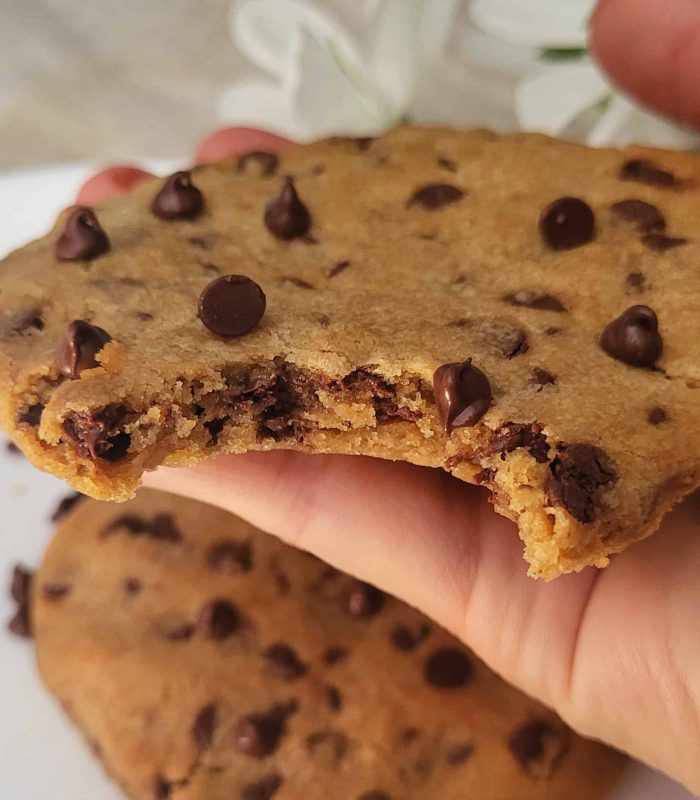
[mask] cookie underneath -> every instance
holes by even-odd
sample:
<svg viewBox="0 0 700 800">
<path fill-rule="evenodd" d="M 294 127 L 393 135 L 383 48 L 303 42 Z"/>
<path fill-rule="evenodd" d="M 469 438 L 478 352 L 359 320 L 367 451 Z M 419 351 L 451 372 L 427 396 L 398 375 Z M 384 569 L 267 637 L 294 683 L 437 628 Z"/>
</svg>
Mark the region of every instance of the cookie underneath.
<svg viewBox="0 0 700 800">
<path fill-rule="evenodd" d="M 378 456 L 441 468 L 491 489 L 496 510 L 517 521 L 532 575 L 549 578 L 596 564 L 652 532 L 667 509 L 700 482 L 700 339 L 695 335 L 700 288 L 699 157 L 642 149 L 596 150 L 536 136 L 403 128 L 371 141 L 330 140 L 271 154 L 251 155 L 140 184 L 131 195 L 63 214 L 50 234 L 2 262 L 3 293 L 0 297 L 0 419 L 32 461 L 99 499 L 130 498 L 146 468 L 195 463 L 213 454 L 279 448 Z"/>
<path fill-rule="evenodd" d="M 144 491 L 123 507 L 84 500 L 66 515 L 33 583 L 33 619 L 41 677 L 82 731 L 104 766 L 133 800 L 465 800 L 594 800 L 605 797 L 624 761 L 618 754 L 577 737 L 548 710 L 503 683 L 456 640 L 411 608 L 260 532 L 226 512 L 166 494 Z"/>
</svg>

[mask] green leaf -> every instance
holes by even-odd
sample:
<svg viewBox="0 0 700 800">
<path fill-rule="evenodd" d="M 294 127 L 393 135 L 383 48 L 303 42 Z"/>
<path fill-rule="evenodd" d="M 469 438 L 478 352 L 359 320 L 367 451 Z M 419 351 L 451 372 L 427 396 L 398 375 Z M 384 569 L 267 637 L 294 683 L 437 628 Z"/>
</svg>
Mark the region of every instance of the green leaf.
<svg viewBox="0 0 700 800">
<path fill-rule="evenodd" d="M 570 48 L 544 48 L 540 50 L 539 56 L 541 60 L 553 62 L 561 62 L 578 60 L 584 57 L 587 52 L 586 48 L 580 47 L 574 47 Z"/>
</svg>

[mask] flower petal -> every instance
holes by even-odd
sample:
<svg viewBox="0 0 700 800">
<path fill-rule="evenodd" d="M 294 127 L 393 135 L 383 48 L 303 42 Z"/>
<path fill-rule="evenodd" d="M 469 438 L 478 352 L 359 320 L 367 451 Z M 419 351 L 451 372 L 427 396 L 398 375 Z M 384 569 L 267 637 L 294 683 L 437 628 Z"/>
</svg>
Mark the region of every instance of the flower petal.
<svg viewBox="0 0 700 800">
<path fill-rule="evenodd" d="M 301 131 L 291 105 L 291 93 L 281 85 L 260 79 L 240 80 L 225 90 L 219 98 L 217 106 L 217 114 L 220 121 L 227 124 L 257 127 L 295 140 L 299 139 Z"/>
<path fill-rule="evenodd" d="M 553 135 L 560 134 L 577 116 L 604 99 L 611 91 L 606 81 L 591 61 L 583 63 L 559 65 L 543 68 L 539 73 L 520 82 L 515 91 L 515 111 L 521 127 L 525 130 L 534 130 Z"/>
<path fill-rule="evenodd" d="M 396 116 L 402 116 L 413 98 L 418 81 L 432 67 L 442 54 L 459 0 L 442 0 L 438 3 L 427 0 L 384 0 L 374 6 L 374 14 L 369 21 L 369 43 L 368 72 L 381 89 L 388 104 Z"/>
<path fill-rule="evenodd" d="M 365 84 L 364 73 L 353 74 L 343 68 L 328 42 L 323 44 L 303 32 L 304 41 L 300 51 L 298 81 L 291 101 L 301 138 L 306 140 L 332 134 L 339 134 L 360 136 L 376 134 L 394 122 L 390 112 L 370 86 Z"/>
<path fill-rule="evenodd" d="M 341 23 L 331 14 L 317 4 L 304 0 L 239 0 L 231 7 L 230 22 L 231 35 L 235 44 L 252 63 L 283 81 L 288 80 L 295 71 L 296 60 L 299 50 L 299 38 L 302 31 L 322 41 L 332 37 L 336 47 L 347 60 L 359 61 L 361 57 L 357 44 Z"/>
<path fill-rule="evenodd" d="M 619 94 L 614 97 L 606 110 L 591 130 L 586 140 L 590 146 L 601 146 L 610 145 L 623 146 L 633 143 L 638 143 L 680 149 L 687 149 L 697 147 L 700 137 L 689 130 L 684 129 L 644 109 L 629 99 Z"/>
<path fill-rule="evenodd" d="M 586 45 L 588 20 L 595 5 L 595 0 L 471 0 L 470 15 L 473 23 L 483 30 L 499 38 L 512 42 L 526 44 L 540 48 L 555 48 L 582 47 Z"/>
</svg>

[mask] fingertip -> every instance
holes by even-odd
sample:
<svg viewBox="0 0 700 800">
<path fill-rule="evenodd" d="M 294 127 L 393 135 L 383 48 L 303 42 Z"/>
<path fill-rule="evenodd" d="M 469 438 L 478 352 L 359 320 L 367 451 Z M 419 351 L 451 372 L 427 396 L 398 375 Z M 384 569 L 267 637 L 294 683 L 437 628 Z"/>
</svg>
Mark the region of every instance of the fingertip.
<svg viewBox="0 0 700 800">
<path fill-rule="evenodd" d="M 92 205 L 108 198 L 125 194 L 132 190 L 137 184 L 148 178 L 153 177 L 152 173 L 130 165 L 119 165 L 106 168 L 90 177 L 82 186 L 78 192 L 76 202 L 81 205 Z"/>
<path fill-rule="evenodd" d="M 197 164 L 205 164 L 214 162 L 234 154 L 241 154 L 257 150 L 261 151 L 278 152 L 293 144 L 290 140 L 268 132 L 256 129 L 244 127 L 229 127 L 214 132 L 205 138 L 197 148 L 195 158 Z"/>
<path fill-rule="evenodd" d="M 695 0 L 664 0 L 663 4 L 656 0 L 601 0 L 592 18 L 590 43 L 591 51 L 614 82 L 646 104 L 682 123 L 700 128 L 700 4 Z"/>
</svg>

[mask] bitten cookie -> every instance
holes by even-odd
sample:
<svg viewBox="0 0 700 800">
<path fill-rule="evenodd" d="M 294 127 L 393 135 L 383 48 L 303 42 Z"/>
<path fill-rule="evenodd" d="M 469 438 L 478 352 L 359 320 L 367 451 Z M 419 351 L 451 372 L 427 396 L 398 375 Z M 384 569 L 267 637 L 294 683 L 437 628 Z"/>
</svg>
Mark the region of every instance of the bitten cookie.
<svg viewBox="0 0 700 800">
<path fill-rule="evenodd" d="M 123 507 L 86 500 L 67 514 L 33 583 L 33 621 L 41 676 L 85 735 L 106 769 L 134 800 L 511 800 L 594 800 L 605 796 L 622 766 L 622 756 L 576 736 L 549 711 L 503 683 L 452 637 L 409 607 L 264 534 L 221 510 L 161 493 L 144 491 Z"/>
<path fill-rule="evenodd" d="M 700 159 L 694 155 L 642 149 L 596 150 L 539 136 L 402 128 L 374 140 L 331 140 L 285 150 L 284 154 L 256 153 L 140 185 L 132 194 L 92 208 L 67 209 L 50 234 L 3 261 L 0 303 L 0 419 L 32 461 L 99 499 L 130 498 L 144 470 L 159 464 L 186 465 L 218 453 L 275 448 L 372 455 L 442 468 L 491 489 L 496 509 L 518 523 L 532 574 L 549 578 L 590 565 L 605 566 L 609 555 L 652 532 L 667 509 L 700 482 L 700 341 L 698 322 L 700 287 Z"/>
</svg>

